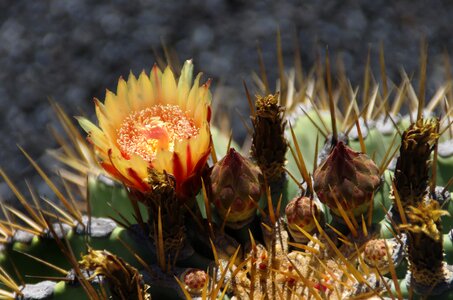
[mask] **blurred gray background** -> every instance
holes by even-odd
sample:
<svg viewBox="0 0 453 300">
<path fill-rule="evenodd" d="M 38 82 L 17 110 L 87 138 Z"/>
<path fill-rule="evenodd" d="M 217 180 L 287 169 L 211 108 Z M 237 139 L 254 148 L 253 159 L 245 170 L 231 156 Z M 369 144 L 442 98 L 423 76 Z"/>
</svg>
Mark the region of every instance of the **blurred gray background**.
<svg viewBox="0 0 453 300">
<path fill-rule="evenodd" d="M 251 82 L 251 72 L 258 69 L 256 45 L 260 43 L 271 81 L 276 78 L 276 32 L 278 25 L 281 31 L 286 68 L 291 67 L 296 32 L 298 42 L 302 51 L 302 61 L 305 68 L 312 66 L 318 49 L 324 49 L 327 44 L 332 55 L 343 57 L 348 75 L 354 84 L 360 84 L 368 47 L 372 49 L 372 64 L 377 75 L 379 42 L 384 43 L 389 77 L 396 82 L 399 78 L 399 69 L 403 66 L 410 74 L 418 71 L 420 40 L 424 36 L 429 45 L 429 87 L 431 92 L 443 80 L 442 54 L 447 51 L 451 56 L 453 47 L 453 1 L 395 1 L 385 0 L 359 1 L 285 1 L 207 0 L 173 1 L 118 0 L 114 1 L 62 0 L 46 1 L 0 0 L 0 165 L 20 186 L 27 177 L 41 194 L 49 194 L 48 190 L 15 145 L 20 144 L 41 164 L 51 169 L 53 161 L 45 156 L 45 149 L 56 146 L 47 129 L 49 124 L 55 124 L 54 117 L 47 99 L 51 97 L 60 103 L 71 116 L 82 112 L 93 115 L 92 97 L 103 99 L 106 87 L 114 90 L 118 77 L 126 77 L 131 69 L 136 74 L 144 69 L 149 71 L 155 61 L 155 53 L 162 55 L 162 41 L 177 52 L 181 61 L 193 57 L 197 72 L 201 71 L 214 80 L 214 87 L 221 83 L 223 91 L 219 99 L 219 109 L 232 115 L 235 137 L 243 137 L 245 131 L 236 113 L 236 108 L 247 113 L 241 79 Z M 13 198 L 5 183 L 0 180 L 0 197 L 6 201 Z"/>
</svg>

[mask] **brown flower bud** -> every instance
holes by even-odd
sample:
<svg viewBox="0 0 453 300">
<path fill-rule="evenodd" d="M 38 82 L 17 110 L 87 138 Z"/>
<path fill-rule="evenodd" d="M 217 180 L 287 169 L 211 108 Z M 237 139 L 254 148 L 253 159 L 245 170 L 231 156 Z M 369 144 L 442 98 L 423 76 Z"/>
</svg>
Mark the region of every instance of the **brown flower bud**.
<svg viewBox="0 0 453 300">
<path fill-rule="evenodd" d="M 379 170 L 374 161 L 365 154 L 354 151 L 339 141 L 323 164 L 314 172 L 314 188 L 321 202 L 327 205 L 335 215 L 340 215 L 336 201 L 338 202 L 345 211 L 352 211 L 354 216 L 359 216 L 364 213 L 368 207 L 372 202 L 372 198 L 374 193 L 380 185 L 381 181 L 379 174 Z"/>
<path fill-rule="evenodd" d="M 223 159 L 217 162 L 213 168 L 211 175 L 211 184 L 214 202 L 218 213 L 222 219 L 226 219 L 227 226 L 233 227 L 239 223 L 242 225 L 253 219 L 255 215 L 257 205 L 255 202 L 259 201 L 261 194 L 261 181 L 262 175 L 259 167 L 250 160 L 242 156 L 232 148 L 231 148 Z"/>
</svg>

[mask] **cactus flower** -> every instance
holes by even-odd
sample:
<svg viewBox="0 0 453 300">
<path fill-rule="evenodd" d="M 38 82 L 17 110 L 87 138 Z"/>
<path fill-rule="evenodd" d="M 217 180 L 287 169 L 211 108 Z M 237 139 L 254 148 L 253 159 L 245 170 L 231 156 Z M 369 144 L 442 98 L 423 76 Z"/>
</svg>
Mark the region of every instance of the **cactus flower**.
<svg viewBox="0 0 453 300">
<path fill-rule="evenodd" d="M 217 162 L 213 168 L 211 175 L 211 180 L 214 203 L 220 216 L 227 221 L 227 225 L 234 226 L 232 223 L 246 223 L 252 219 L 256 212 L 257 203 L 261 195 L 261 180 L 262 174 L 259 167 L 250 160 L 242 156 L 232 148 L 231 148 L 223 159 Z"/>
<path fill-rule="evenodd" d="M 321 166 L 314 171 L 314 188 L 321 202 L 327 205 L 335 215 L 340 216 L 336 200 L 345 211 L 352 211 L 354 216 L 359 216 L 365 212 L 371 202 L 374 193 L 380 185 L 381 181 L 379 174 L 379 170 L 374 161 L 365 154 L 354 151 L 350 148 L 340 141 L 333 149 L 327 158 Z"/>
<path fill-rule="evenodd" d="M 313 234 L 316 229 L 316 224 L 314 221 L 313 215 L 317 219 L 319 223 L 323 223 L 323 214 L 316 203 L 311 199 L 307 197 L 296 197 L 287 204 L 285 210 L 287 225 L 292 237 L 298 242 L 308 242 L 308 238 L 300 231 L 298 227 L 302 228 L 304 230 L 309 234 Z"/>
<path fill-rule="evenodd" d="M 183 199 L 196 193 L 200 185 L 200 172 L 205 164 L 210 151 L 210 100 L 209 81 L 199 87 L 200 73 L 192 84 L 193 65 L 190 60 L 185 62 L 178 81 L 169 66 L 163 72 L 155 65 L 149 76 L 143 71 L 137 79 L 132 73 L 126 81 L 120 78 L 116 93 L 107 91 L 104 103 L 95 99 L 98 127 L 83 117 L 78 119 L 81 126 L 88 134 L 88 139 L 95 147 L 101 165 L 111 176 L 121 181 L 130 188 L 145 193 L 152 189 L 149 182 L 148 170 L 153 169 L 173 175 L 176 180 L 176 194 Z"/>
</svg>

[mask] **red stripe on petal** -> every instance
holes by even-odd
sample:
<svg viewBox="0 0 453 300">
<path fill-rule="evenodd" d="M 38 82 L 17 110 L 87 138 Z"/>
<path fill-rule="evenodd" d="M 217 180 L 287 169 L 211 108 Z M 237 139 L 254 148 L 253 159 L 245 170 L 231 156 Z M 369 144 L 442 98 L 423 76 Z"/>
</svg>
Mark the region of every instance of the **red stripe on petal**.
<svg viewBox="0 0 453 300">
<path fill-rule="evenodd" d="M 211 117 L 211 108 L 209 105 L 207 108 L 208 112 L 207 110 L 207 122 L 210 123 Z"/>
<path fill-rule="evenodd" d="M 121 177 L 121 173 L 120 175 L 117 170 L 110 164 L 105 162 L 101 162 L 100 164 L 103 169 L 108 173 L 114 177 L 118 179 Z"/>
<path fill-rule="evenodd" d="M 184 177 L 184 181 L 177 181 L 177 194 L 181 201 L 182 200 L 192 197 L 199 192 L 201 185 L 201 177 L 203 169 L 205 165 L 210 154 L 210 150 L 203 154 L 200 158 L 195 166 L 193 170 L 192 170 Z"/>
<path fill-rule="evenodd" d="M 139 188 L 140 190 L 145 192 L 150 190 L 150 186 L 144 182 L 143 182 L 142 178 L 140 178 L 136 172 L 136 171 L 131 168 L 127 168 L 128 175 L 131 177 L 139 184 L 140 188 Z"/>
<path fill-rule="evenodd" d="M 115 170 L 114 173 L 110 173 L 115 176 L 117 176 L 115 177 L 126 185 L 132 187 L 134 187 L 141 190 L 141 187 L 139 183 L 136 183 L 130 180 L 128 177 L 121 173 L 121 171 L 117 168 L 113 162 L 112 157 L 112 149 L 109 149 L 108 151 L 108 155 L 110 162 L 111 167 Z"/>
<path fill-rule="evenodd" d="M 176 179 L 177 184 L 180 185 L 185 177 L 184 170 L 181 160 L 178 154 L 177 153 L 173 153 L 173 160 L 172 158 L 173 164 L 173 175 Z"/>
<path fill-rule="evenodd" d="M 159 81 L 158 72 L 158 68 L 157 64 L 155 64 L 152 70 L 152 71 L 156 85 L 157 95 L 157 102 L 160 103 L 161 103 L 162 99 L 162 95 L 161 86 Z"/>
<path fill-rule="evenodd" d="M 200 172 L 203 168 L 206 163 L 211 152 L 210 146 L 207 152 L 201 156 L 194 169 L 194 173 L 196 172 Z"/>
<path fill-rule="evenodd" d="M 120 152 L 123 158 L 127 160 L 130 160 L 130 155 L 125 152 L 121 150 L 120 151 Z"/>
<path fill-rule="evenodd" d="M 192 173 L 193 163 L 191 155 L 191 150 L 190 143 L 187 143 L 186 152 L 187 171 L 188 174 Z"/>
</svg>

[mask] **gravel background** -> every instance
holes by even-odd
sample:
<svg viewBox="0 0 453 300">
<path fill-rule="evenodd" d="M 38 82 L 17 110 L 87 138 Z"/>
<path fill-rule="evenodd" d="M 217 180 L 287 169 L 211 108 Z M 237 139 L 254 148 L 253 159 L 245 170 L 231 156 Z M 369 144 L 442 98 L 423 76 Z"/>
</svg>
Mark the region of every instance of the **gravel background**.
<svg viewBox="0 0 453 300">
<path fill-rule="evenodd" d="M 420 39 L 424 36 L 429 44 L 429 85 L 431 89 L 440 83 L 443 75 L 442 54 L 446 51 L 452 54 L 453 38 L 453 1 L 392 1 L 388 0 L 358 1 L 248 1 L 244 0 L 138 1 L 127 0 L 103 1 L 56 0 L 52 1 L 0 0 L 0 166 L 19 184 L 27 177 L 41 193 L 48 194 L 47 190 L 15 145 L 20 144 L 40 163 L 49 167 L 52 163 L 44 154 L 44 149 L 55 146 L 46 126 L 55 122 L 47 98 L 51 97 L 63 105 L 71 116 L 83 111 L 93 114 L 92 97 L 103 99 L 105 88 L 113 89 L 119 76 L 127 76 L 130 70 L 136 73 L 150 69 L 155 61 L 154 53 L 162 54 L 161 41 L 175 49 L 181 59 L 193 58 L 197 70 L 201 70 L 223 86 L 219 103 L 221 109 L 233 115 L 235 136 L 243 136 L 244 130 L 234 110 L 245 106 L 242 78 L 250 81 L 251 71 L 257 69 L 256 43 L 260 41 L 268 71 L 276 66 L 275 51 L 276 28 L 280 25 L 287 68 L 292 65 L 295 31 L 299 32 L 298 37 L 304 66 L 312 66 L 318 45 L 322 50 L 327 44 L 332 55 L 342 55 L 349 75 L 354 83 L 359 84 L 368 47 L 373 49 L 372 63 L 377 71 L 377 51 L 380 40 L 384 42 L 389 76 L 398 81 L 398 70 L 402 65 L 410 73 L 417 71 Z M 13 198 L 5 183 L 0 181 L 0 198 L 8 200 Z"/>
</svg>

